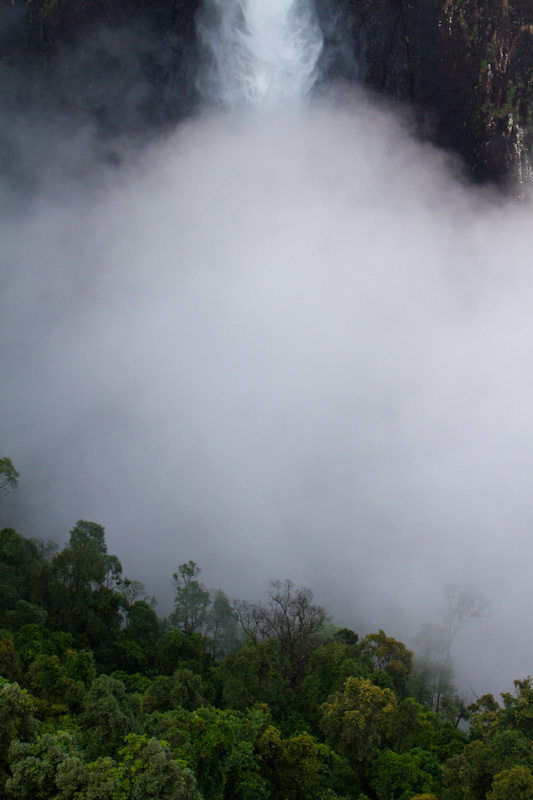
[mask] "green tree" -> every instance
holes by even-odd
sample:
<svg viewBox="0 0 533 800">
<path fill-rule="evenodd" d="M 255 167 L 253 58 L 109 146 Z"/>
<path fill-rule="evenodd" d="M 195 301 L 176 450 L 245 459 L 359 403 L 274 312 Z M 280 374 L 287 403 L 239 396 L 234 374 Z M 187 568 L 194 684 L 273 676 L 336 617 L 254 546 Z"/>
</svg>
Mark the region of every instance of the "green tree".
<svg viewBox="0 0 533 800">
<path fill-rule="evenodd" d="M 79 790 L 83 789 L 86 781 L 86 769 L 81 755 L 72 736 L 64 732 L 59 732 L 55 735 L 45 734 L 34 743 L 13 742 L 9 754 L 12 776 L 6 780 L 6 793 L 17 800 L 71 800 Z"/>
<path fill-rule="evenodd" d="M 93 681 L 84 699 L 83 710 L 79 717 L 80 724 L 83 732 L 83 740 L 88 757 L 92 759 L 102 756 L 115 756 L 123 743 L 125 736 L 130 733 L 135 733 L 139 731 L 139 724 L 138 720 L 140 708 L 139 702 L 135 695 L 128 694 L 123 683 L 106 675 L 101 675 Z"/>
<path fill-rule="evenodd" d="M 379 630 L 379 633 L 368 634 L 361 643 L 361 650 L 371 658 L 377 669 L 385 672 L 392 680 L 395 691 L 401 697 L 405 696 L 407 679 L 413 668 L 413 652 L 407 649 L 404 644 L 385 634 L 383 630 Z"/>
<path fill-rule="evenodd" d="M 518 730 L 507 729 L 497 732 L 493 737 L 475 741 L 468 744 L 461 753 L 447 760 L 443 767 L 443 783 L 446 788 L 446 799 L 457 800 L 464 797 L 475 800 L 484 800 L 497 774 L 517 766 L 533 767 L 533 743 Z"/>
<path fill-rule="evenodd" d="M 74 637 L 71 633 L 49 629 L 42 624 L 29 624 L 23 626 L 20 630 L 16 631 L 13 636 L 15 647 L 18 653 L 23 673 L 27 670 L 30 664 L 37 660 L 41 655 L 56 655 L 62 658 L 70 650 L 75 650 Z"/>
<path fill-rule="evenodd" d="M 298 709 L 317 732 L 321 716 L 321 706 L 333 693 L 341 691 L 348 677 L 361 677 L 370 678 L 373 670 L 368 658 L 362 655 L 357 640 L 345 643 L 339 639 L 325 644 L 319 647 L 312 653 L 297 695 L 297 701 Z"/>
<path fill-rule="evenodd" d="M 291 710 L 291 690 L 287 680 L 283 676 L 279 656 L 279 643 L 273 639 L 256 644 L 250 643 L 241 648 L 238 652 L 228 657 L 220 664 L 218 672 L 222 690 L 222 700 L 224 707 L 243 711 L 257 703 L 267 704 L 277 716 Z"/>
<path fill-rule="evenodd" d="M 431 793 L 425 793 L 421 794 L 418 794 L 409 799 L 411 800 L 438 800 L 437 796 L 435 794 Z"/>
<path fill-rule="evenodd" d="M 11 631 L 16 632 L 26 625 L 30 625 L 34 624 L 41 626 L 46 623 L 48 616 L 46 609 L 42 606 L 20 599 L 15 602 L 14 607 L 7 611 L 3 616 L 3 625 Z"/>
<path fill-rule="evenodd" d="M 116 557 L 107 554 L 104 528 L 96 523 L 79 520 L 71 531 L 68 546 L 52 558 L 50 567 L 51 575 L 49 608 L 51 625 L 57 629 L 70 632 L 75 636 L 78 646 L 84 647 L 89 644 L 101 669 L 110 670 L 113 666 L 115 644 L 122 621 L 120 612 L 121 596 L 106 584 L 113 582 L 121 564 Z"/>
<path fill-rule="evenodd" d="M 500 728 L 503 722 L 503 711 L 499 704 L 495 699 L 492 694 L 485 694 L 469 707 L 469 717 L 471 733 L 474 738 L 486 739 L 492 737 Z"/>
<path fill-rule="evenodd" d="M 372 765 L 372 776 L 371 784 L 379 800 L 410 800 L 415 793 L 429 793 L 433 787 L 435 775 L 438 770 L 438 764 L 434 758 L 430 768 L 432 772 L 427 769 L 428 762 L 431 758 L 431 754 L 420 750 L 415 750 L 408 753 L 400 754 L 388 749 L 381 752 L 374 761 Z"/>
<path fill-rule="evenodd" d="M 517 765 L 508 770 L 505 770 L 497 774 L 494 779 L 491 790 L 487 795 L 487 800 L 530 800 L 533 796 L 533 772 L 529 767 Z"/>
<path fill-rule="evenodd" d="M 0 497 L 12 491 L 17 490 L 19 474 L 12 463 L 11 459 L 3 456 L 0 460 Z"/>
<path fill-rule="evenodd" d="M 39 603 L 41 599 L 41 577 L 45 562 L 41 556 L 39 544 L 36 540 L 28 539 L 19 534 L 12 528 L 5 528 L 0 531 L 0 625 L 10 628 L 12 621 L 6 618 L 6 612 L 16 608 L 18 602 L 22 600 L 31 603 Z"/>
<path fill-rule="evenodd" d="M 5 782 L 8 796 L 21 800 L 127 800 L 202 800 L 196 790 L 194 777 L 184 764 L 174 759 L 167 744 L 156 739 L 132 734 L 126 736 L 125 745 L 120 751 L 116 760 L 107 756 L 86 764 L 74 740 L 68 733 L 59 732 L 54 736 L 46 733 L 34 744 L 13 743 L 10 753 L 12 776 Z"/>
<path fill-rule="evenodd" d="M 116 662 L 119 667 L 130 672 L 151 670 L 155 667 L 157 646 L 159 641 L 162 637 L 161 626 L 154 609 L 146 600 L 136 600 L 125 608 L 122 604 L 122 610 L 125 617 L 125 625 L 118 634 L 116 644 L 118 651 L 116 658 Z"/>
<path fill-rule="evenodd" d="M 125 787 L 128 787 L 128 800 L 202 800 L 196 789 L 194 776 L 184 763 L 173 758 L 169 746 L 154 737 L 150 738 L 144 735 L 129 734 L 125 740 L 125 746 L 119 753 L 121 770 Z"/>
<path fill-rule="evenodd" d="M 328 702 L 323 705 L 322 727 L 328 741 L 337 751 L 356 762 L 370 761 L 374 756 L 389 728 L 391 720 L 397 705 L 396 698 L 391 690 L 380 688 L 367 679 L 351 677 L 346 681 L 342 694 L 338 693 Z"/>
<path fill-rule="evenodd" d="M 507 692 L 502 694 L 504 709 L 502 723 L 505 727 L 511 727 L 519 730 L 530 739 L 533 739 L 533 677 L 530 676 L 524 679 L 513 681 L 515 689 L 514 693 Z"/>
<path fill-rule="evenodd" d="M 339 642 L 346 645 L 356 646 L 359 642 L 359 637 L 357 633 L 350 629 L 346 628 L 340 628 L 335 631 L 334 636 L 334 641 Z"/>
<path fill-rule="evenodd" d="M 0 788 L 4 785 L 8 772 L 8 754 L 12 741 L 19 740 L 25 742 L 31 742 L 37 737 L 38 724 L 34 715 L 35 705 L 26 691 L 21 689 L 17 683 L 10 683 L 0 678 Z"/>
<path fill-rule="evenodd" d="M 170 676 L 178 666 L 186 666 L 196 673 L 204 675 L 207 670 L 211 660 L 204 647 L 204 643 L 200 634 L 196 633 L 189 635 L 178 629 L 174 629 L 169 631 L 157 641 L 155 655 L 156 667 L 159 673 Z"/>
<path fill-rule="evenodd" d="M 431 750 L 437 733 L 437 729 L 434 714 L 411 698 L 406 698 L 397 705 L 391 718 L 387 738 L 390 747 L 397 753 L 405 753 L 416 747 L 421 747 L 427 750 Z"/>
<path fill-rule="evenodd" d="M 108 555 L 104 528 L 97 523 L 79 520 L 71 531 L 68 545 L 52 559 L 52 567 L 54 578 L 65 590 L 62 594 L 61 600 L 65 601 L 69 594 L 78 601 L 87 598 L 89 592 L 105 585 L 107 577 L 109 572 L 115 573 L 120 570 L 120 563 L 116 557 Z"/>
<path fill-rule="evenodd" d="M 507 692 L 502 694 L 503 708 L 490 694 L 482 696 L 479 700 L 469 706 L 469 717 L 473 736 L 486 740 L 492 739 L 495 734 L 506 729 L 520 730 L 528 739 L 533 739 L 533 677 L 513 681 L 515 689 L 513 693 Z"/>
<path fill-rule="evenodd" d="M 18 681 L 21 676 L 18 654 L 14 647 L 12 639 L 8 638 L 0 638 L 0 676 L 11 682 Z"/>
<path fill-rule="evenodd" d="M 468 739 L 467 734 L 448 721 L 442 721 L 435 717 L 436 729 L 432 739 L 431 750 L 442 764 L 448 759 L 462 752 Z"/>
<path fill-rule="evenodd" d="M 25 685 L 29 688 L 33 695 L 52 704 L 65 704 L 76 713 L 81 712 L 82 703 L 88 689 L 96 676 L 96 669 L 93 655 L 91 651 L 78 651 L 74 649 L 68 649 L 60 655 L 39 655 L 28 667 L 25 677 Z"/>
<path fill-rule="evenodd" d="M 244 714 L 233 711 L 204 706 L 191 712 L 181 708 L 162 714 L 155 712 L 147 720 L 146 729 L 147 733 L 169 742 L 171 748 L 177 758 L 185 760 L 196 775 L 199 790 L 204 800 L 262 800 L 267 797 L 266 785 L 260 774 L 260 760 L 256 752 L 256 743 L 269 721 L 268 713 L 261 709 L 252 709 Z"/>
<path fill-rule="evenodd" d="M 170 676 L 157 676 L 144 693 L 142 700 L 143 709 L 148 713 L 155 711 L 164 712 L 180 706 L 189 710 L 197 708 L 203 704 L 209 692 L 209 688 L 199 675 L 186 668 L 179 668 Z"/>
<path fill-rule="evenodd" d="M 179 566 L 178 571 L 172 575 L 176 585 L 176 596 L 174 602 L 174 612 L 170 615 L 169 620 L 172 626 L 182 631 L 187 635 L 204 632 L 208 617 L 208 608 L 211 601 L 210 594 L 200 582 L 195 579 L 202 572 L 194 561 L 190 561 Z"/>
<path fill-rule="evenodd" d="M 270 797 L 274 800 L 318 800 L 323 797 L 330 796 L 329 776 L 333 765 L 338 758 L 326 745 L 318 743 L 309 733 L 303 732 L 284 739 L 279 729 L 273 726 L 268 726 L 258 741 L 257 747 L 261 757 L 261 772 L 265 776 Z"/>
</svg>

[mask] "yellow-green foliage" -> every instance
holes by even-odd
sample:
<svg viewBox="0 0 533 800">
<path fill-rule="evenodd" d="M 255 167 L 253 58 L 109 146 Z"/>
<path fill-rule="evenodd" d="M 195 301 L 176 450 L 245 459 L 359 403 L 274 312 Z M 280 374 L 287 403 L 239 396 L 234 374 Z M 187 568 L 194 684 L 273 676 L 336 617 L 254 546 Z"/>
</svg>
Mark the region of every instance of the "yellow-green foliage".
<svg viewBox="0 0 533 800">
<path fill-rule="evenodd" d="M 427 793 L 423 793 L 425 794 L 419 794 L 414 796 L 409 800 L 438 800 L 438 799 L 435 794 Z"/>
<path fill-rule="evenodd" d="M 392 716 L 397 706 L 397 699 L 391 690 L 380 688 L 367 679 L 351 677 L 346 680 L 343 692 L 336 695 L 322 707 L 323 714 L 322 725 L 327 741 L 335 748 L 353 760 L 361 762 L 372 758 L 380 744 L 382 738 L 388 730 Z"/>
<path fill-rule="evenodd" d="M 503 771 L 496 775 L 493 782 L 491 791 L 487 795 L 487 800 L 530 800 L 533 796 L 533 773 L 529 767 L 521 765 L 517 765 L 510 769 Z"/>
</svg>

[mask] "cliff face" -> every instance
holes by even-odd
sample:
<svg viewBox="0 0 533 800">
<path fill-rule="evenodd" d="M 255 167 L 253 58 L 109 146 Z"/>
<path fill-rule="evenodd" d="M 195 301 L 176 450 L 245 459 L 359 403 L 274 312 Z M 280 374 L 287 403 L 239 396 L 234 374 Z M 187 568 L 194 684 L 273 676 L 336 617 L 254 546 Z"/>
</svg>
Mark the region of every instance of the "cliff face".
<svg viewBox="0 0 533 800">
<path fill-rule="evenodd" d="M 531 180 L 533 68 L 533 3 L 529 0 L 317 0 L 320 9 L 338 10 L 351 51 L 359 63 L 359 79 L 380 94 L 414 104 L 424 130 L 439 143 L 461 154 L 475 180 Z M 113 130 L 122 124 L 157 125 L 173 122 L 191 111 L 197 99 L 193 79 L 196 55 L 194 19 L 200 0 L 0 0 L 0 92 L 5 90 L 7 76 L 14 71 L 30 77 L 32 99 L 60 98 L 65 104 L 96 116 L 101 124 Z"/>
<path fill-rule="evenodd" d="M 456 115 L 443 129 L 453 143 L 467 153 L 482 178 L 506 174 L 510 169 L 521 180 L 531 181 L 531 147 L 532 143 L 531 106 L 533 87 L 533 5 L 526 0 L 513 0 L 513 7 L 505 0 L 487 3 L 475 0 L 458 4 L 447 0 L 439 16 L 439 41 L 443 54 L 441 70 L 441 82 L 445 80 L 449 69 L 450 85 L 448 92 L 450 112 Z M 469 134 L 453 140 L 453 130 L 461 115 L 464 119 L 464 127 Z"/>
<path fill-rule="evenodd" d="M 531 147 L 533 143 L 531 105 L 533 97 L 533 4 L 526 0 L 475 0 L 349 0 L 350 21 L 356 52 L 360 58 L 362 79 L 380 93 L 412 102 L 425 114 L 433 136 L 438 142 L 455 150 L 463 157 L 475 179 L 516 180 L 530 182 L 532 178 Z"/>
<path fill-rule="evenodd" d="M 195 16 L 200 0 L 0 0 L 0 97 L 8 109 L 22 105 L 60 110 L 93 121 L 103 132 L 120 133 L 173 123 L 190 113 L 196 101 L 194 85 L 195 59 Z"/>
</svg>

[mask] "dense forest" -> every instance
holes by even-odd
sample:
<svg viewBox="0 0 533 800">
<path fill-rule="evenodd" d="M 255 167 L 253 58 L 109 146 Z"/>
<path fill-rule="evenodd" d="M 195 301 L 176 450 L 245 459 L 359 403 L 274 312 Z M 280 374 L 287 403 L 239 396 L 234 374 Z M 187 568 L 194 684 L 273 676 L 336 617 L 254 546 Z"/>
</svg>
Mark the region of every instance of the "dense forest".
<svg viewBox="0 0 533 800">
<path fill-rule="evenodd" d="M 468 706 L 455 692 L 449 656 L 454 633 L 478 612 L 466 594 L 458 597 L 444 626 L 426 626 L 418 640 L 417 655 L 382 630 L 360 638 L 356 632 L 335 626 L 324 608 L 314 603 L 311 590 L 294 586 L 290 580 L 271 582 L 266 602 L 231 601 L 223 591 L 209 592 L 199 578 L 200 569 L 193 560 L 180 565 L 174 574 L 175 608 L 166 620 L 159 617 L 141 582 L 125 577 L 118 557 L 107 552 L 104 527 L 94 522 L 77 521 L 63 550 L 51 542 L 26 538 L 11 528 L 0 530 L 0 797 L 21 800 L 172 800 L 186 799 L 223 800 L 436 800 L 516 800 L 533 797 L 533 678 L 515 681 L 515 692 L 502 694 L 502 704 L 487 694 Z M 5 491 L 17 481 L 13 473 Z"/>
</svg>

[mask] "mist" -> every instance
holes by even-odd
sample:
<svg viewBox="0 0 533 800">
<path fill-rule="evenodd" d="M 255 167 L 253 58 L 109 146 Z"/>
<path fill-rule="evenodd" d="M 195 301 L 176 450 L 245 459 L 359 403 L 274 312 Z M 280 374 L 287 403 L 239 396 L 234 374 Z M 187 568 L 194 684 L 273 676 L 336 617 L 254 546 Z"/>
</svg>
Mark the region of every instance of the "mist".
<svg viewBox="0 0 533 800">
<path fill-rule="evenodd" d="M 531 673 L 530 572 L 533 374 L 532 206 L 468 185 L 457 161 L 414 137 L 408 112 L 388 109 L 356 87 L 332 86 L 302 100 L 230 105 L 230 111 L 210 102 L 194 117 L 141 149 L 121 146 L 120 159 L 103 165 L 95 131 L 72 132 L 64 118 L 53 133 L 53 147 L 20 117 L 9 131 L 31 148 L 36 179 L 24 205 L 6 206 L 0 225 L 2 277 L 0 302 L 2 449 L 21 473 L 18 492 L 1 500 L 0 525 L 64 544 L 76 519 L 90 519 L 105 526 L 109 551 L 120 556 L 126 575 L 143 581 L 164 615 L 172 609 L 172 573 L 189 558 L 201 565 L 203 582 L 234 597 L 261 598 L 271 577 L 309 586 L 338 623 L 364 633 L 380 628 L 407 643 L 425 621 L 440 621 L 442 589 L 451 582 L 466 583 L 490 600 L 489 612 L 456 639 L 454 658 L 459 685 L 480 694 L 508 690 L 513 680 Z M 321 50 L 316 39 L 310 76 Z"/>
</svg>

